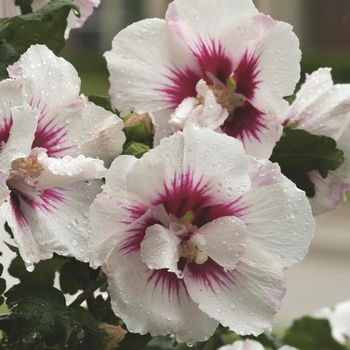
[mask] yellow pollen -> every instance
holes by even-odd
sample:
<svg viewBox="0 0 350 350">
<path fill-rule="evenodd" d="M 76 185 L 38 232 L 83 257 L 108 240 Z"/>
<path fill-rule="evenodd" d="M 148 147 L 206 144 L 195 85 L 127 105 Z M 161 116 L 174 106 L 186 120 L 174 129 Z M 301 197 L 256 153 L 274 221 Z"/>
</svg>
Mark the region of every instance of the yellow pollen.
<svg viewBox="0 0 350 350">
<path fill-rule="evenodd" d="M 180 250 L 180 255 L 188 260 L 196 262 L 198 264 L 202 264 L 208 260 L 208 256 L 205 253 L 198 249 L 198 248 L 193 242 L 189 241 L 182 243 Z"/>
<path fill-rule="evenodd" d="M 12 170 L 15 170 L 21 172 L 22 174 L 30 176 L 32 178 L 36 178 L 40 176 L 43 173 L 44 169 L 42 165 L 38 162 L 36 158 L 26 157 L 28 158 L 19 158 L 13 161 L 12 164 Z"/>
</svg>

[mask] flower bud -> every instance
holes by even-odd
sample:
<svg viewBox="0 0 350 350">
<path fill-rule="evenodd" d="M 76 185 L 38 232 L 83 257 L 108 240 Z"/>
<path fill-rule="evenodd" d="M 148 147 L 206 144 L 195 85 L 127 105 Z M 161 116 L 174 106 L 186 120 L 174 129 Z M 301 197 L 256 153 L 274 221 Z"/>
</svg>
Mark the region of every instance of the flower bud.
<svg viewBox="0 0 350 350">
<path fill-rule="evenodd" d="M 114 349 L 117 345 L 119 343 L 123 340 L 125 335 L 126 335 L 127 331 L 120 326 L 116 326 L 104 323 L 101 323 L 99 327 L 99 328 L 104 330 L 111 338 L 104 349 L 105 350 L 109 350 Z"/>
<path fill-rule="evenodd" d="M 123 119 L 125 125 L 124 130 L 127 141 L 135 141 L 142 142 L 148 140 L 151 135 L 152 135 L 153 127 L 152 121 L 150 115 L 146 112 L 147 113 L 137 114 L 132 113 Z"/>
</svg>

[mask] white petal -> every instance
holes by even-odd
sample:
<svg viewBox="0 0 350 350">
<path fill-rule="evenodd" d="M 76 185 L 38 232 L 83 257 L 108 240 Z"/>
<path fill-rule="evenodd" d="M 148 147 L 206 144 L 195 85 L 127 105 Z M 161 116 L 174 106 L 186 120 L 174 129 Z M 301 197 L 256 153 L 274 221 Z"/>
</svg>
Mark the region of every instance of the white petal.
<svg viewBox="0 0 350 350">
<path fill-rule="evenodd" d="M 196 88 L 198 95 L 204 98 L 203 104 L 200 104 L 198 99 L 189 97 L 183 100 L 171 117 L 169 123 L 177 126 L 183 129 L 187 124 L 192 123 L 200 127 L 206 127 L 215 130 L 222 125 L 228 116 L 228 110 L 217 103 L 213 90 L 209 89 L 205 81 L 201 79 L 197 84 Z"/>
<path fill-rule="evenodd" d="M 256 79 L 259 81 L 258 90 L 252 102 L 256 108 L 269 114 L 274 112 L 280 116 L 284 114 L 288 105 L 282 98 L 293 93 L 296 84 L 300 78 L 300 65 L 301 53 L 299 49 L 299 40 L 292 31 L 292 26 L 283 22 L 274 21 L 268 16 L 258 15 L 256 19 L 262 31 L 263 31 L 257 45 L 254 49 L 254 53 L 258 58 L 258 65 L 257 69 L 258 73 Z M 274 106 L 270 108 L 269 104 Z"/>
<path fill-rule="evenodd" d="M 286 289 L 284 276 L 282 268 L 257 264 L 253 266 L 249 266 L 245 264 L 239 264 L 236 269 L 230 272 L 225 271 L 214 262 L 210 261 L 202 265 L 192 264 L 187 264 L 184 273 L 184 280 L 189 293 L 193 300 L 198 303 L 200 308 L 211 317 L 217 320 L 224 326 L 228 327 L 239 335 L 245 335 L 252 334 L 256 336 L 266 330 L 271 330 L 272 327 L 273 317 L 278 311 Z"/>
<path fill-rule="evenodd" d="M 227 28 L 236 24 L 237 22 L 258 12 L 252 1 L 238 0 L 233 2 L 230 0 L 223 0 L 219 2 L 214 2 L 210 0 L 194 0 L 190 2 L 183 0 L 178 0 L 171 3 L 166 14 L 166 18 L 178 35 L 184 38 L 191 47 L 195 47 L 197 43 L 196 39 L 200 37 L 207 39 L 219 36 L 221 32 Z"/>
<path fill-rule="evenodd" d="M 14 2 L 12 1 L 2 1 L 0 5 L 0 18 L 6 18 L 20 15 L 21 13 L 19 6 L 16 6 Z"/>
<path fill-rule="evenodd" d="M 105 53 L 108 69 L 110 73 L 110 88 L 109 93 L 113 107 L 121 111 L 124 116 L 132 111 L 137 112 L 154 112 L 172 107 L 175 108 L 174 103 L 169 102 L 166 88 L 174 85 L 172 70 L 176 72 L 184 72 L 189 68 L 200 76 L 200 71 L 192 54 L 183 41 L 175 36 L 168 24 L 165 20 L 157 19 L 148 19 L 133 24 L 117 34 L 112 43 L 112 50 Z M 168 120 L 173 110 L 168 110 Z"/>
<path fill-rule="evenodd" d="M 111 295 L 113 312 L 124 321 L 129 331 L 144 334 L 150 332 L 152 336 L 174 334 L 177 341 L 182 342 L 205 341 L 212 335 L 218 324 L 215 320 L 210 318 L 198 308 L 189 297 L 185 286 L 182 281 L 177 278 L 175 274 L 165 271 L 150 270 L 141 260 L 138 252 L 122 256 L 113 251 L 104 269 L 108 277 L 108 289 Z"/>
<path fill-rule="evenodd" d="M 300 114 L 317 100 L 333 86 L 333 81 L 331 75 L 331 68 L 320 68 L 311 74 L 306 76 L 306 80 L 297 93 L 296 98 L 288 110 L 288 112 L 285 117 L 285 121 L 289 124 L 292 124 L 299 121 Z"/>
<path fill-rule="evenodd" d="M 213 204 L 233 199 L 245 192 L 250 187 L 250 181 L 247 175 L 248 159 L 244 152 L 242 144 L 237 140 L 226 135 L 220 134 L 208 129 L 199 129 L 190 124 L 182 133 L 178 133 L 169 138 L 163 139 L 160 145 L 146 154 L 134 165 L 133 170 L 127 178 L 128 188 L 131 193 L 137 193 L 146 203 L 155 199 L 155 193 L 162 193 L 162 187 L 173 188 L 176 176 L 183 175 L 190 176 L 192 187 L 199 185 L 212 196 L 210 200 Z M 143 174 L 143 182 L 139 180 L 139 174 Z"/>
<path fill-rule="evenodd" d="M 191 239 L 197 246 L 201 250 L 218 264 L 228 270 L 234 269 L 239 261 L 239 259 L 244 252 L 245 248 L 244 244 L 246 233 L 246 228 L 243 221 L 235 217 L 221 217 L 203 226 L 195 232 L 195 234 Z"/>
<path fill-rule="evenodd" d="M 88 262 L 90 257 L 87 243 L 89 235 L 87 225 L 88 209 L 96 195 L 100 190 L 100 183 L 97 181 L 89 185 L 82 182 L 63 188 L 57 188 L 45 191 L 40 195 L 42 203 L 32 201 L 19 194 L 16 200 L 14 196 L 13 198 L 1 206 L 1 213 L 7 221 L 13 232 L 15 240 L 19 247 L 20 253 L 24 261 L 29 268 L 34 264 L 41 260 L 51 258 L 54 253 L 72 256 L 81 261 Z"/>
<path fill-rule="evenodd" d="M 304 192 L 296 188 L 295 184 L 281 174 L 279 167 L 276 163 L 271 163 L 268 161 L 256 161 L 252 159 L 253 166 L 251 171 L 252 185 L 250 191 L 243 195 L 239 202 L 241 207 L 246 209 L 240 218 L 245 222 L 247 229 L 246 252 L 245 257 L 254 261 L 256 252 L 262 252 L 272 264 L 276 264 L 282 267 L 288 267 L 298 262 L 306 255 L 309 245 L 314 233 L 315 225 L 310 206 Z"/>
<path fill-rule="evenodd" d="M 6 173 L 10 170 L 12 161 L 18 158 L 29 156 L 34 138 L 34 134 L 36 130 L 39 116 L 39 112 L 35 109 L 33 109 L 27 104 L 22 105 L 24 106 L 10 108 L 13 122 L 11 127 L 9 136 L 6 142 L 2 147 L 0 158 L 0 169 Z"/>
<path fill-rule="evenodd" d="M 180 238 L 176 236 L 168 229 L 161 225 L 157 224 L 147 228 L 145 237 L 141 243 L 141 260 L 151 269 L 168 269 L 169 272 L 174 272 L 179 278 L 182 277 L 182 271 L 178 270 L 177 264 L 180 258 L 179 253 Z"/>
<path fill-rule="evenodd" d="M 1 206 L 9 195 L 10 193 L 10 191 L 6 183 L 7 179 L 7 175 L 4 172 L 0 171 L 0 206 Z"/>
<path fill-rule="evenodd" d="M 94 8 L 98 7 L 100 3 L 100 0 L 75 0 L 76 5 L 80 6 L 79 7 L 80 13 L 80 17 L 78 17 L 71 11 L 68 16 L 67 20 L 68 24 L 68 28 L 78 28 L 82 27 L 84 23 L 87 19 L 92 13 Z"/>
<path fill-rule="evenodd" d="M 236 341 L 231 345 L 227 345 L 219 348 L 218 350 L 263 350 L 265 349 L 259 342 L 249 339 L 247 339 L 243 341 L 242 340 L 238 341 Z"/>
<path fill-rule="evenodd" d="M 49 188 L 65 186 L 80 181 L 89 181 L 102 178 L 105 174 L 107 170 L 104 166 L 102 160 L 87 158 L 81 155 L 75 158 L 68 156 L 61 158 L 52 158 L 47 156 L 45 152 L 43 152 L 38 155 L 38 162 L 44 167 L 44 171 L 38 180 L 36 187 L 44 190 Z"/>
<path fill-rule="evenodd" d="M 318 171 L 313 171 L 309 173 L 309 177 L 315 186 L 315 196 L 309 199 L 310 203 L 312 207 L 312 211 L 314 216 L 322 214 L 333 210 L 340 205 L 346 200 L 346 192 L 350 190 L 350 184 L 349 179 L 345 180 L 335 172 L 329 170 L 327 178 L 322 178 Z"/>
<path fill-rule="evenodd" d="M 112 161 L 122 152 L 122 147 L 125 141 L 125 136 L 123 132 L 124 124 L 120 118 L 114 114 L 92 103 L 83 95 L 81 95 L 56 115 L 54 121 L 56 129 L 60 129 L 61 136 L 57 136 L 57 140 L 55 144 L 50 140 L 48 140 L 50 148 L 44 143 L 39 146 L 47 148 L 50 155 L 61 157 L 65 155 L 76 156 L 82 154 L 88 157 L 96 157 L 105 161 L 105 165 L 109 166 Z M 46 120 L 41 120 L 39 124 L 44 129 Z M 40 135 L 45 140 L 47 136 L 44 132 Z M 39 139 L 36 143 L 40 143 Z"/>
<path fill-rule="evenodd" d="M 127 191 L 126 184 L 126 176 L 131 170 L 133 166 L 137 160 L 134 156 L 126 155 L 121 155 L 114 160 L 110 167 L 105 175 L 105 180 L 104 191 L 112 195 L 128 198 L 129 194 Z"/>
<path fill-rule="evenodd" d="M 62 107 L 65 106 L 78 96 L 80 88 L 80 80 L 74 67 L 64 59 L 56 56 L 44 45 L 34 45 L 29 48 L 21 57 L 18 61 L 8 68 L 9 76 L 14 79 L 23 78 L 22 87 L 23 95 L 27 98 L 27 102 L 33 107 L 36 107 L 41 113 L 42 117 L 46 120 L 51 120 Z"/>
<path fill-rule="evenodd" d="M 319 134 L 329 136 L 336 140 L 338 140 L 347 128 L 350 121 L 350 84 L 338 84 L 333 86 L 323 94 L 298 115 L 294 117 L 294 121 L 299 129 L 303 129 L 313 134 Z M 291 115 L 293 108 L 292 104 L 291 109 L 288 115 Z"/>
</svg>

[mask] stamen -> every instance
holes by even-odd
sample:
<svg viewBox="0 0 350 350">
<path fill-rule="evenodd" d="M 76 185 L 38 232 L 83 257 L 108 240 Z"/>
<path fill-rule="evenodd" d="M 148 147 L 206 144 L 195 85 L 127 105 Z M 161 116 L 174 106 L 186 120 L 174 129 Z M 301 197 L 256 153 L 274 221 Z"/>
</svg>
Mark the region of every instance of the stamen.
<svg viewBox="0 0 350 350">
<path fill-rule="evenodd" d="M 12 170 L 15 170 L 20 172 L 23 174 L 28 176 L 32 178 L 36 178 L 40 176 L 44 171 L 44 169 L 42 165 L 38 162 L 36 158 L 26 157 L 28 158 L 19 158 L 13 161 L 12 164 Z"/>
</svg>

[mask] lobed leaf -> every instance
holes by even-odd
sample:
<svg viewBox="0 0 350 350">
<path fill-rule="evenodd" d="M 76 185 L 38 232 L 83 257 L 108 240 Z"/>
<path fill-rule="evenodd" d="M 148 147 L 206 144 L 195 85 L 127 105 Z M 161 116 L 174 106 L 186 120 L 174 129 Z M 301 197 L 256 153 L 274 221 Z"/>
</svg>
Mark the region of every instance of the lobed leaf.
<svg viewBox="0 0 350 350">
<path fill-rule="evenodd" d="M 295 321 L 291 327 L 287 330 L 283 339 L 284 343 L 302 350 L 345 350 L 346 348 L 342 345 L 335 341 L 331 333 L 331 328 L 328 320 L 324 319 L 315 319 L 308 316 L 302 318 Z"/>
<path fill-rule="evenodd" d="M 335 171 L 344 161 L 343 151 L 339 150 L 336 146 L 335 140 L 329 137 L 321 135 L 313 135 L 304 130 L 285 128 L 282 137 L 277 143 L 270 158 L 271 162 L 276 162 L 280 165 L 282 173 L 296 184 L 297 187 L 305 191 L 308 197 L 315 197 L 315 192 L 314 185 L 309 178 L 308 173 L 313 170 L 317 170 L 323 178 L 326 178 L 329 170 Z"/>
<path fill-rule="evenodd" d="M 67 344 L 71 348 L 77 347 L 83 343 L 88 344 L 95 338 L 99 331 L 97 322 L 88 311 L 81 307 L 68 307 L 65 303 L 65 299 L 62 293 L 58 290 L 52 287 L 29 284 L 17 284 L 5 293 L 7 305 L 11 309 L 11 313 L 5 317 L 0 318 L 0 327 L 5 333 L 4 341 L 15 349 L 27 350 L 34 349 L 38 346 L 38 350 L 44 344 L 50 347 L 60 344 Z"/>
</svg>

